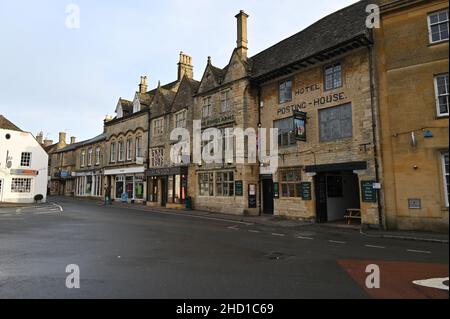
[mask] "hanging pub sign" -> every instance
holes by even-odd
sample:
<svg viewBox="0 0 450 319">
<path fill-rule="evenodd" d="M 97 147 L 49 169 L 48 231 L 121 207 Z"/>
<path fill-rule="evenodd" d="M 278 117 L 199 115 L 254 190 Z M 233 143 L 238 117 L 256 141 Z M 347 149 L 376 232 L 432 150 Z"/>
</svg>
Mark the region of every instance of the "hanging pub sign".
<svg viewBox="0 0 450 319">
<path fill-rule="evenodd" d="M 293 125 L 295 137 L 297 141 L 301 141 L 306 142 L 307 138 L 306 137 L 306 131 L 307 113 L 298 111 L 294 111 L 293 122 L 294 120 L 294 125 Z"/>
</svg>

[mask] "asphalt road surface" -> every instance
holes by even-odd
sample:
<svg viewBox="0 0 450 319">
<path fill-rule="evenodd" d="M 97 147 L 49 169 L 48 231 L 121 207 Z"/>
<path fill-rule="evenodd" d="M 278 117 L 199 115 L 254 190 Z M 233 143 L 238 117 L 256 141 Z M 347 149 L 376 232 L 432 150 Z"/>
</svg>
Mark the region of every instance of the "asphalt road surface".
<svg viewBox="0 0 450 319">
<path fill-rule="evenodd" d="M 211 298 L 239 299 L 304 298 L 348 298 L 354 299 L 377 298 L 448 298 L 448 291 L 416 285 L 412 281 L 448 277 L 449 250 L 447 244 L 368 238 L 356 231 L 317 226 L 290 227 L 264 226 L 162 211 L 146 211 L 143 207 L 133 206 L 126 208 L 114 206 L 103 207 L 102 203 L 55 197 L 50 204 L 25 208 L 0 208 L 0 298 L 178 298 L 182 299 Z M 67 265 L 78 265 L 80 273 L 80 289 L 67 289 Z M 375 265 L 379 271 L 379 288 L 369 289 L 366 284 L 368 275 L 377 275 L 368 265 Z"/>
</svg>

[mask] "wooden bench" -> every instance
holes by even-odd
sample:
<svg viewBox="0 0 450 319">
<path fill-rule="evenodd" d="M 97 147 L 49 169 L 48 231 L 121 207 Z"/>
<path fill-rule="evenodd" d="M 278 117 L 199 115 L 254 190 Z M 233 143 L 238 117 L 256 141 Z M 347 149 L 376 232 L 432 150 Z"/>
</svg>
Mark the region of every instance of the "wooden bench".
<svg viewBox="0 0 450 319">
<path fill-rule="evenodd" d="M 361 210 L 359 209 L 347 209 L 346 213 L 347 214 L 343 217 L 348 220 L 348 225 L 351 225 L 351 221 L 353 220 L 357 220 L 361 221 L 362 217 L 361 216 Z"/>
</svg>

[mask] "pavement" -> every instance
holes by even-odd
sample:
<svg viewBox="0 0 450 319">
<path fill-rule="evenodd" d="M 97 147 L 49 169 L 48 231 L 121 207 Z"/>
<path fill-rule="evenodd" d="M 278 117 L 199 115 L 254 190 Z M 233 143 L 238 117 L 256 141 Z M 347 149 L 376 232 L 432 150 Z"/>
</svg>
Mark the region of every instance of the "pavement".
<svg viewBox="0 0 450 319">
<path fill-rule="evenodd" d="M 35 207 L 19 208 L 0 208 L 0 298 L 72 298 L 203 299 L 311 299 L 324 298 L 339 299 L 402 298 L 425 299 L 448 299 L 448 272 L 449 256 L 448 245 L 435 242 L 408 241 L 366 236 L 353 229 L 340 228 L 309 224 L 295 225 L 269 220 L 258 222 L 242 217 L 195 212 L 154 209 L 133 205 L 121 205 L 103 206 L 102 202 L 77 200 L 69 198 L 51 198 L 52 203 Z M 79 268 L 80 288 L 69 289 L 66 284 L 73 274 L 74 265 Z"/>
</svg>

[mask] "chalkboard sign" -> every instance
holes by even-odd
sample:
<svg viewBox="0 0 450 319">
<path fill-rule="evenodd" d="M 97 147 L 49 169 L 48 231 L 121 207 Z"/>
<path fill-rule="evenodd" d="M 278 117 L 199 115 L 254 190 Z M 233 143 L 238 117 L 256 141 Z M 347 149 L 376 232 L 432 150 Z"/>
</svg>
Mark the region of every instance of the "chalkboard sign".
<svg viewBox="0 0 450 319">
<path fill-rule="evenodd" d="M 235 181 L 235 192 L 236 196 L 239 196 L 237 197 L 243 196 L 243 181 Z"/>
<path fill-rule="evenodd" d="M 374 181 L 363 181 L 361 182 L 362 200 L 363 202 L 374 203 L 378 202 L 377 201 L 377 192 L 375 188 L 373 187 L 376 182 Z"/>
<path fill-rule="evenodd" d="M 249 184 L 248 195 L 248 202 L 249 208 L 257 208 L 257 200 L 256 187 L 258 187 L 254 184 Z"/>
<path fill-rule="evenodd" d="M 312 200 L 312 184 L 309 182 L 303 182 L 305 183 L 301 183 L 301 191 L 302 199 L 306 201 L 308 201 Z"/>
<path fill-rule="evenodd" d="M 280 197 L 279 192 L 279 183 L 277 182 L 273 184 L 273 190 L 274 198 L 278 199 Z"/>
</svg>

